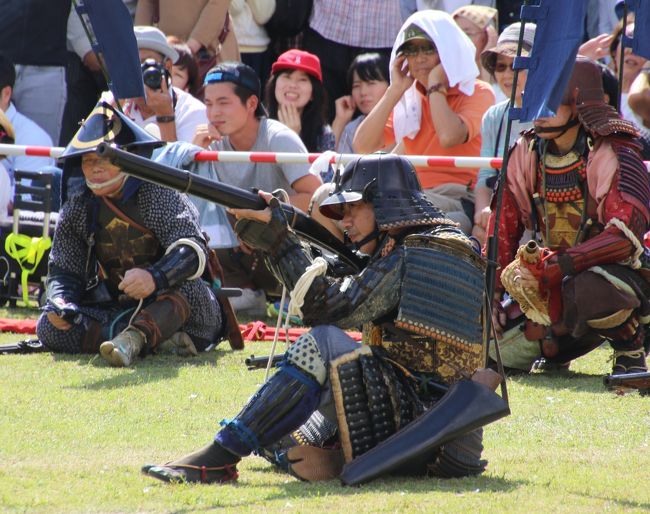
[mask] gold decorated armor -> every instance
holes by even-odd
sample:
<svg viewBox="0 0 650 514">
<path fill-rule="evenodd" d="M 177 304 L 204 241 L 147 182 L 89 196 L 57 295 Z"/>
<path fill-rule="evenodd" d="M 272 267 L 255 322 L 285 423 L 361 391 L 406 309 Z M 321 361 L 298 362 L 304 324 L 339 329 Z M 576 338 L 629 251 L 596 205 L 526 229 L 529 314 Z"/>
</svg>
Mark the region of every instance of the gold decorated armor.
<svg viewBox="0 0 650 514">
<path fill-rule="evenodd" d="M 144 268 L 155 262 L 160 258 L 162 250 L 157 240 L 153 234 L 143 232 L 115 213 L 102 202 L 100 202 L 98 217 L 99 228 L 95 235 L 96 253 L 99 264 L 111 288 L 117 291 L 117 286 L 122 279 L 126 271 L 135 267 Z M 141 225 L 136 205 L 131 202 L 119 205 L 126 215 Z"/>
<path fill-rule="evenodd" d="M 539 199 L 535 204 L 544 245 L 552 250 L 564 250 L 577 244 L 583 221 L 583 213 L 585 209 L 585 199 L 583 193 L 583 183 L 586 178 L 586 159 L 576 151 L 574 150 L 562 156 L 546 153 L 538 164 L 537 177 L 537 192 Z M 579 238 L 585 239 L 583 235 Z"/>
</svg>

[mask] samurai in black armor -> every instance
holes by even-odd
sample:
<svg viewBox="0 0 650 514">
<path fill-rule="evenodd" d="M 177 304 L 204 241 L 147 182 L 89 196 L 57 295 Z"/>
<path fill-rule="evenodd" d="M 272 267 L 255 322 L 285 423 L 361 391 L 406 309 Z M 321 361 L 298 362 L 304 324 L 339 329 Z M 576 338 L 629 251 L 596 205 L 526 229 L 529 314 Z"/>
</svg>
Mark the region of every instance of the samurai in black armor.
<svg viewBox="0 0 650 514">
<path fill-rule="evenodd" d="M 291 293 L 292 305 L 312 329 L 290 346 L 276 372 L 233 419 L 224 420 L 213 442 L 196 452 L 161 466 L 145 465 L 143 472 L 164 481 L 221 482 L 237 479 L 236 462 L 254 452 L 268 458 L 301 479 L 314 480 L 341 477 L 347 484 L 346 469 L 370 455 L 384 463 L 391 462 L 391 471 L 454 476 L 478 474 L 484 470 L 481 422 L 447 437 L 445 443 L 415 456 L 401 432 L 425 420 L 451 391 L 452 384 L 469 378 L 485 362 L 482 328 L 484 265 L 481 256 L 460 229 L 425 198 L 411 163 L 398 155 L 372 154 L 347 164 L 332 193 L 319 207 L 326 217 L 341 221 L 350 241 L 366 256 L 365 267 L 359 271 L 350 269 L 333 257 L 313 257 L 290 228 L 277 200 L 267 193 L 260 193 L 270 206 L 263 211 L 231 210 L 238 219 L 234 229 L 245 243 L 264 252 L 270 268 Z M 343 329 L 363 327 L 363 344 L 356 343 Z M 375 476 L 388 471 L 370 462 L 361 472 Z M 489 394 L 500 399 L 494 392 L 480 385 Z"/>
<path fill-rule="evenodd" d="M 113 366 L 130 366 L 137 356 L 167 348 L 177 354 L 192 355 L 218 341 L 223 332 L 221 307 L 211 288 L 200 278 L 206 265 L 207 245 L 198 224 L 196 210 L 186 196 L 172 190 L 127 176 L 116 166 L 94 153 L 98 143 L 107 142 L 148 157 L 154 148 L 162 144 L 107 104 L 100 103 L 89 116 L 64 152 L 64 202 L 56 229 L 49 261 L 47 285 L 47 303 L 37 325 L 37 333 L 44 346 L 55 352 L 78 353 L 100 353 Z"/>
</svg>

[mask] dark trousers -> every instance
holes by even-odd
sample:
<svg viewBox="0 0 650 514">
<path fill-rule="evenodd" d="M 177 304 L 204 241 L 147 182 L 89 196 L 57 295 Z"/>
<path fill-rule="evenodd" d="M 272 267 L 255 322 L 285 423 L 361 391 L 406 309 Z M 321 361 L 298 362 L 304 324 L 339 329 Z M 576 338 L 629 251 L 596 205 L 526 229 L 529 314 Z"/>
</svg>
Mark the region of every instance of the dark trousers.
<svg viewBox="0 0 650 514">
<path fill-rule="evenodd" d="M 270 49 L 265 50 L 267 51 L 252 53 L 241 53 L 241 61 L 255 70 L 260 80 L 262 87 L 263 92 L 271 72 L 272 58 L 272 53 Z"/>
<path fill-rule="evenodd" d="M 323 81 L 328 97 L 328 120 L 330 124 L 335 115 L 334 101 L 342 96 L 350 94 L 349 86 L 347 80 L 347 72 L 350 65 L 356 56 L 363 53 L 376 52 L 390 57 L 391 48 L 369 48 L 348 46 L 327 39 L 309 27 L 304 33 L 303 40 L 303 48 L 319 57 L 323 75 Z"/>
<path fill-rule="evenodd" d="M 84 66 L 80 58 L 74 52 L 68 52 L 68 59 L 66 67 L 67 99 L 63 115 L 62 124 L 59 141 L 59 146 L 67 146 L 74 135 L 79 130 L 81 121 L 87 117 L 97 103 L 102 92 L 107 89 L 106 83 L 100 73 L 94 73 Z"/>
</svg>

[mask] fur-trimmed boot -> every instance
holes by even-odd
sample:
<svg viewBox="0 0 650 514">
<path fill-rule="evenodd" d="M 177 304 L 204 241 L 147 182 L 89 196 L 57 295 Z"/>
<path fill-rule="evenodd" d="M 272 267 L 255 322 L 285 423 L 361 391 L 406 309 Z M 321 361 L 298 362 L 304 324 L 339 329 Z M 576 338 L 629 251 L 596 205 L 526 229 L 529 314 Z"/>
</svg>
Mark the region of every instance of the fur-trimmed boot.
<svg viewBox="0 0 650 514">
<path fill-rule="evenodd" d="M 646 326 L 637 324 L 636 318 L 632 318 L 626 323 L 629 325 L 628 334 L 624 334 L 623 337 L 613 338 L 610 343 L 614 351 L 613 359 L 614 361 L 612 374 L 616 375 L 632 373 L 647 372 L 646 355 L 644 345 L 646 334 Z M 632 335 L 628 335 L 631 331 Z"/>
<path fill-rule="evenodd" d="M 198 352 L 194 343 L 191 338 L 186 332 L 179 331 L 175 332 L 171 337 L 159 344 L 159 352 L 173 354 L 182 357 L 197 356 Z"/>
</svg>

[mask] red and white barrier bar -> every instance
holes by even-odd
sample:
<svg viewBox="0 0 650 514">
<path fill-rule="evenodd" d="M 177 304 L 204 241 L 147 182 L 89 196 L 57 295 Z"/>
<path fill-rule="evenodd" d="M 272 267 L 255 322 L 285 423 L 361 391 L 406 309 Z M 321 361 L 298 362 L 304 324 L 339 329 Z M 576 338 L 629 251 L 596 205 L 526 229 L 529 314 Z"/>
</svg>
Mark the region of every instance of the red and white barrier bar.
<svg viewBox="0 0 650 514">
<path fill-rule="evenodd" d="M 196 161 L 212 161 L 233 163 L 244 162 L 291 164 L 311 164 L 322 154 L 314 153 L 257 152 L 217 151 L 202 151 L 196 154 Z M 502 162 L 502 158 L 472 157 L 454 157 L 409 155 L 405 156 L 414 166 L 425 167 L 488 168 L 500 169 Z M 21 156 L 41 156 L 57 158 L 63 153 L 64 147 L 47 147 L 0 144 L 0 155 Z M 334 154 L 330 160 L 330 164 L 345 164 L 358 158 L 359 154 Z M 645 161 L 646 167 L 650 168 L 650 161 Z"/>
</svg>

